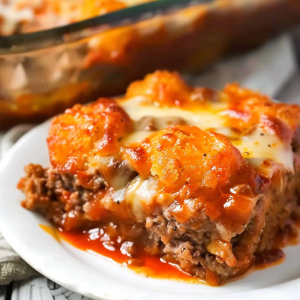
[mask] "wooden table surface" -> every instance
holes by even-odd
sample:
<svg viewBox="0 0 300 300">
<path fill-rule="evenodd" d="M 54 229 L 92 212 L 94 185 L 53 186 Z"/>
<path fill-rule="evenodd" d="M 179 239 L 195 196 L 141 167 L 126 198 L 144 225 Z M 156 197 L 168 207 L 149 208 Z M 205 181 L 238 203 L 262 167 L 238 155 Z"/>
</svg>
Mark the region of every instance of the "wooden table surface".
<svg viewBox="0 0 300 300">
<path fill-rule="evenodd" d="M 70 291 L 41 276 L 40 277 L 20 282 L 14 282 L 7 286 L 0 286 L 0 300 L 81 300 L 79 299 L 87 300 L 89 299 Z M 300 103 L 300 32 L 300 27 L 291 33 L 295 51 L 298 61 L 299 69 L 285 85 L 281 90 L 276 97 L 276 99 L 280 99 L 290 103 Z M 5 132 L 0 132 L 0 147 L 1 145 L 1 139 L 4 133 Z"/>
</svg>

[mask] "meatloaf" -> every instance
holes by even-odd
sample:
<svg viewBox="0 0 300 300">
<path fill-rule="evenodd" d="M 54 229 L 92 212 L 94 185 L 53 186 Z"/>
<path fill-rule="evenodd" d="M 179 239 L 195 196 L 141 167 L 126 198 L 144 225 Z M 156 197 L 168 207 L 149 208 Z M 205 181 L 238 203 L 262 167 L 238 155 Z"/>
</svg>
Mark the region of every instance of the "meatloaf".
<svg viewBox="0 0 300 300">
<path fill-rule="evenodd" d="M 274 102 L 266 96 L 231 83 L 221 91 L 188 86 L 177 73 L 158 71 L 130 85 L 125 96 L 117 99 L 102 98 L 86 106 L 77 105 L 53 119 L 47 140 L 51 164 L 48 168 L 33 164 L 25 167 L 26 176 L 20 180 L 18 187 L 24 192 L 26 198 L 22 203 L 24 208 L 41 213 L 56 226 L 66 231 L 80 231 L 91 228 L 104 228 L 108 236 L 117 234 L 122 242 L 132 241 L 131 257 L 138 257 L 139 251 L 134 251 L 134 247 L 141 247 L 150 255 L 158 255 L 167 261 L 177 264 L 185 272 L 214 284 L 221 284 L 245 273 L 253 264 L 257 255 L 279 247 L 278 238 L 285 232 L 295 231 L 295 223 L 299 215 L 299 194 L 300 190 L 299 173 L 299 134 L 300 106 Z"/>
</svg>

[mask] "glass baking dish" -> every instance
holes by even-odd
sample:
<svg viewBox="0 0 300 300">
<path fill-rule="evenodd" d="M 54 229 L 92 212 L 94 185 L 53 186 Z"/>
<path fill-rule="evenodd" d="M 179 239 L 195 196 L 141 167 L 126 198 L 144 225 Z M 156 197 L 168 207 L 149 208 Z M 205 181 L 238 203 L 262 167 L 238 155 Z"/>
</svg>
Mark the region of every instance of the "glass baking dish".
<svg viewBox="0 0 300 300">
<path fill-rule="evenodd" d="M 39 122 L 66 109 L 75 103 L 89 102 L 100 97 L 117 95 L 123 93 L 127 85 L 133 80 L 140 78 L 149 72 L 159 69 L 178 70 L 182 72 L 198 72 L 229 51 L 244 49 L 262 42 L 271 35 L 297 22 L 300 18 L 300 6 L 298 0 L 230 0 L 214 1 L 204 4 L 197 1 L 187 1 L 173 0 L 175 4 L 185 4 L 171 9 L 161 9 L 161 13 L 146 14 L 148 5 L 159 5 L 163 8 L 169 7 L 171 0 L 163 0 L 140 5 L 69 25 L 39 32 L 0 37 L 0 129 L 5 129 L 22 122 Z"/>
</svg>

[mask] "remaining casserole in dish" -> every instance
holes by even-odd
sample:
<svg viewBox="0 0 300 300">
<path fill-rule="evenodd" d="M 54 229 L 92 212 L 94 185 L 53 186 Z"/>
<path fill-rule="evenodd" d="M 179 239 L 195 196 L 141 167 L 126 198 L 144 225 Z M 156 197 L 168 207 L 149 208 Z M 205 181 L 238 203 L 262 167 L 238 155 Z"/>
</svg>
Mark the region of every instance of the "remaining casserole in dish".
<svg viewBox="0 0 300 300">
<path fill-rule="evenodd" d="M 272 102 L 268 97 L 231 83 L 219 92 L 204 88 L 194 88 L 185 84 L 177 73 L 158 71 L 130 85 L 125 96 L 117 99 L 102 98 L 86 106 L 76 105 L 52 121 L 47 141 L 51 164 L 50 168 L 32 164 L 25 167 L 26 176 L 20 180 L 18 187 L 27 197 L 21 204 L 27 209 L 40 212 L 56 226 L 65 231 L 80 231 L 100 227 L 107 243 L 126 250 L 131 258 L 139 258 L 140 251 L 149 255 L 155 255 L 178 265 L 183 270 L 212 284 L 221 284 L 246 272 L 253 264 L 257 257 L 267 257 L 275 249 L 282 247 L 288 234 L 296 234 L 295 223 L 299 215 L 299 132 L 300 106 Z"/>
<path fill-rule="evenodd" d="M 0 35 L 6 36 L 18 33 L 23 33 L 34 32 L 61 26 L 101 15 L 130 6 L 151 1 L 152 0 L 70 0 L 64 0 L 60 1 L 54 0 L 38 0 L 34 1 L 26 0 L 0 0 Z"/>
<path fill-rule="evenodd" d="M 77 103 L 89 102 L 101 96 L 114 96 L 123 93 L 130 82 L 142 78 L 145 74 L 163 68 L 192 73 L 202 70 L 225 53 L 243 50 L 258 45 L 272 35 L 300 20 L 299 0 L 228 0 L 214 1 L 204 4 L 188 0 L 181 2 L 192 6 L 165 11 L 153 17 L 143 14 L 141 6 L 133 8 L 140 13 L 138 19 L 132 17 L 132 5 L 143 2 L 142 6 L 172 3 L 172 1 L 99 0 L 95 1 L 84 0 L 62 1 L 38 0 L 34 1 L 18 0 L 0 1 L 0 31 L 4 36 L 0 36 L 0 129 L 7 128 L 18 123 L 39 122 L 52 116 Z M 117 14 L 129 22 L 116 25 L 115 20 L 108 13 Z"/>
</svg>

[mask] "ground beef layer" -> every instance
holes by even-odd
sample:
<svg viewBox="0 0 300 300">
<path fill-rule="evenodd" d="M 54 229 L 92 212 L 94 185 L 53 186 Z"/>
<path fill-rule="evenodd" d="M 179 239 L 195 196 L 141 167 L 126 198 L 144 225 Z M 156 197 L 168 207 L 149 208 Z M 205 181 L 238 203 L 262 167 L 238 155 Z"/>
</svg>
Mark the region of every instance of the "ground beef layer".
<svg viewBox="0 0 300 300">
<path fill-rule="evenodd" d="M 166 211 L 159 211 L 152 216 L 147 218 L 143 224 L 135 224 L 131 222 L 121 222 L 111 216 L 107 216 L 107 220 L 114 220 L 124 242 L 130 240 L 137 243 L 139 247 L 143 246 L 150 255 L 158 253 L 168 261 L 175 262 L 185 271 L 213 284 L 221 284 L 246 272 L 253 264 L 257 255 L 275 248 L 281 247 L 286 243 L 287 233 L 295 233 L 294 219 L 298 219 L 300 210 L 299 197 L 299 171 L 295 174 L 286 174 L 281 180 L 282 190 L 278 192 L 278 182 L 274 182 L 269 196 L 260 195 L 258 199 L 250 221 L 243 232 L 237 235 L 231 240 L 233 258 L 228 254 L 226 263 L 218 250 L 231 251 L 228 244 L 216 245 L 211 243 L 212 237 L 217 230 L 216 223 L 212 222 L 204 213 L 200 219 L 192 219 L 183 224 L 179 223 Z M 93 189 L 83 188 L 81 181 L 76 176 L 69 174 L 62 175 L 54 169 L 44 169 L 40 166 L 31 164 L 25 168 L 26 176 L 19 182 L 19 188 L 25 193 L 26 199 L 21 204 L 27 209 L 40 212 L 58 227 L 72 230 L 105 226 L 106 222 L 104 216 L 101 220 L 95 220 L 85 212 L 86 208 L 93 200 L 96 191 L 105 191 L 107 187 L 104 180 L 99 176 L 95 175 Z M 67 218 L 68 212 L 72 212 L 73 218 Z M 231 268 L 231 260 L 237 261 Z M 138 257 L 137 253 L 132 255 Z"/>
</svg>

